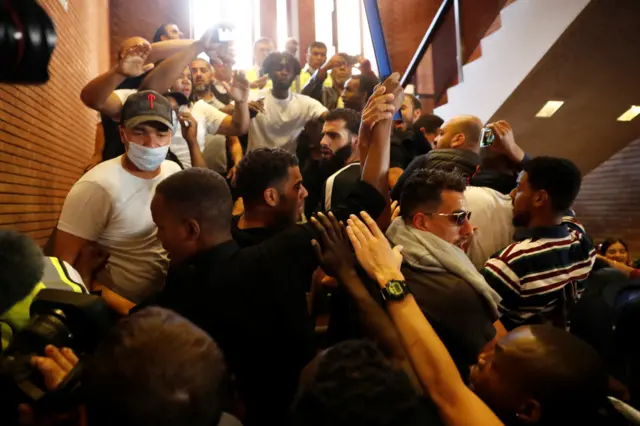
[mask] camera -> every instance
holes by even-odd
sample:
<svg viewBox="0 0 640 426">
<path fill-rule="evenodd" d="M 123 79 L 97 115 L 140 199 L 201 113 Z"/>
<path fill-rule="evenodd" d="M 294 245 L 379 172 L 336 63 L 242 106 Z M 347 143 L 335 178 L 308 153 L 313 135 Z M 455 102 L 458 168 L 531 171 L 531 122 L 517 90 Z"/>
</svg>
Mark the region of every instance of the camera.
<svg viewBox="0 0 640 426">
<path fill-rule="evenodd" d="M 49 80 L 48 64 L 55 46 L 57 37 L 53 23 L 45 11 L 33 0 L 2 0 L 0 4 L 0 57 L 4 58 L 0 69 L 0 82 L 9 83 L 43 84 Z"/>
<path fill-rule="evenodd" d="M 482 129 L 480 139 L 480 146 L 483 147 L 487 147 L 493 145 L 493 144 L 495 140 L 495 134 L 494 134 L 492 129 L 487 127 L 486 127 Z"/>
<path fill-rule="evenodd" d="M 108 308 L 100 296 L 83 294 L 60 290 L 42 289 L 31 304 L 30 311 L 31 320 L 28 325 L 17 333 L 0 356 L 0 396 L 0 414 L 16 412 L 18 404 L 27 403 L 37 408 L 60 406 L 69 402 L 71 393 L 78 386 L 80 365 L 72 372 L 58 389 L 53 394 L 47 393 L 41 373 L 31 366 L 30 359 L 34 356 L 43 356 L 45 347 L 51 345 L 70 348 L 80 356 L 93 352 L 99 343 L 116 321 L 116 314 Z"/>
</svg>

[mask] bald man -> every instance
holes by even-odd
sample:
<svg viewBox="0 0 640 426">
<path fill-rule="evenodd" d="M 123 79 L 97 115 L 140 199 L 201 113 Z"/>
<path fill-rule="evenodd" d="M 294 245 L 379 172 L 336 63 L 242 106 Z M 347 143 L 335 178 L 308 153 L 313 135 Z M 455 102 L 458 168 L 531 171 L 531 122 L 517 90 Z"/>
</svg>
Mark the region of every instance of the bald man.
<svg viewBox="0 0 640 426">
<path fill-rule="evenodd" d="M 404 184 L 414 171 L 421 168 L 440 167 L 457 170 L 466 177 L 471 178 L 480 164 L 480 137 L 483 126 L 482 122 L 477 116 L 458 116 L 446 121 L 439 129 L 435 142 L 435 149 L 424 155 L 415 158 L 399 178 L 392 191 L 391 196 L 393 200 L 399 200 Z"/>
</svg>

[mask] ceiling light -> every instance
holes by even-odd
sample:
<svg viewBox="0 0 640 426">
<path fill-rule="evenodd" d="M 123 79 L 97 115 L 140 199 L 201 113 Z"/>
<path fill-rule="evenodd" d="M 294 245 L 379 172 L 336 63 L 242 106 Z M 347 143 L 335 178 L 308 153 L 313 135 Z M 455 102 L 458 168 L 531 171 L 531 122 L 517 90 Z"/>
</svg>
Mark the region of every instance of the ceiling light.
<svg viewBox="0 0 640 426">
<path fill-rule="evenodd" d="M 617 121 L 630 121 L 634 119 L 639 113 L 640 115 L 640 106 L 634 106 L 636 105 L 632 106 L 631 106 L 629 110 L 628 110 L 619 117 L 618 117 Z"/>
<path fill-rule="evenodd" d="M 560 107 L 564 104 L 564 101 L 548 101 L 543 107 L 536 115 L 536 117 L 543 118 L 548 118 L 555 114 Z"/>
</svg>

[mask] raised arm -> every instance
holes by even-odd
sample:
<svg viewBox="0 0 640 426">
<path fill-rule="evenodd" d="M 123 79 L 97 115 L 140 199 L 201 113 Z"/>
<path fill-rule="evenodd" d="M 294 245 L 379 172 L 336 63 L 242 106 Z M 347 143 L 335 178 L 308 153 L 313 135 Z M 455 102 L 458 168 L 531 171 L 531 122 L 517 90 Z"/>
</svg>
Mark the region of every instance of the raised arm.
<svg viewBox="0 0 640 426">
<path fill-rule="evenodd" d="M 398 73 L 394 73 L 379 87 L 367 103 L 362 115 L 362 122 L 359 135 L 360 151 L 360 157 L 365 159 L 362 172 L 362 180 L 373 186 L 388 200 L 388 173 L 390 158 L 390 135 L 394 111 L 399 109 L 403 99 L 402 87 L 398 84 L 400 77 Z"/>
<path fill-rule="evenodd" d="M 197 139 L 198 121 L 188 112 L 181 112 L 179 115 L 179 120 L 181 127 L 182 136 L 186 140 L 189 150 L 192 167 L 208 168 L 205 161 Z"/>
<path fill-rule="evenodd" d="M 81 99 L 86 106 L 95 110 L 111 118 L 117 119 L 123 104 L 120 99 L 114 92 L 119 85 L 126 79 L 140 76 L 154 68 L 154 64 L 145 64 L 151 51 L 151 45 L 145 39 L 138 37 L 134 37 L 124 41 L 120 50 L 118 64 L 112 69 L 90 81 L 83 89 L 81 93 Z"/>
<path fill-rule="evenodd" d="M 316 239 L 312 243 L 321 266 L 328 275 L 337 279 L 340 284 L 344 286 L 356 306 L 360 320 L 368 335 L 378 343 L 394 365 L 405 372 L 410 379 L 417 393 L 422 393 L 422 388 L 414 372 L 399 335 L 388 316 L 377 302 L 372 298 L 355 269 L 355 258 L 344 225 L 339 224 L 334 215 L 330 213 L 328 217 L 320 212 L 317 219 L 312 217 L 311 222 L 318 232 L 322 242 L 321 246 Z"/>
<path fill-rule="evenodd" d="M 224 45 L 212 41 L 212 33 L 218 29 L 214 27 L 205 33 L 201 39 L 196 41 L 190 40 L 186 43 L 182 40 L 164 42 L 167 43 L 176 43 L 163 48 L 163 54 L 170 52 L 176 52 L 161 63 L 153 72 L 146 76 L 141 85 L 139 90 L 154 90 L 160 93 L 165 93 L 190 63 L 194 59 L 202 52 L 206 52 L 209 57 L 214 61 L 218 61 L 220 57 L 228 55 Z"/>
<path fill-rule="evenodd" d="M 451 426 L 503 425 L 497 417 L 464 383 L 448 351 L 421 311 L 412 295 L 408 294 L 401 300 L 387 302 L 388 312 L 399 333 L 423 388 L 427 392 L 438 407 L 443 421 Z M 370 216 L 363 212 L 362 217 L 366 224 L 355 216 L 350 219 L 347 231 L 361 265 L 374 280 L 383 288 L 392 280 L 405 280 L 399 268 L 402 262 L 401 248 L 391 248 L 384 235 Z"/>
<path fill-rule="evenodd" d="M 222 83 L 230 96 L 233 100 L 235 105 L 231 116 L 222 121 L 217 131 L 218 134 L 232 136 L 240 136 L 248 133 L 250 122 L 250 116 L 248 104 L 248 100 L 250 91 L 250 85 L 243 72 L 236 71 L 231 86 L 226 82 Z"/>
<path fill-rule="evenodd" d="M 332 57 L 314 73 L 300 93 L 302 94 L 311 97 L 322 103 L 323 87 L 324 83 L 328 75 L 328 72 L 334 68 L 339 67 L 344 61 L 343 56 L 337 54 Z"/>
</svg>

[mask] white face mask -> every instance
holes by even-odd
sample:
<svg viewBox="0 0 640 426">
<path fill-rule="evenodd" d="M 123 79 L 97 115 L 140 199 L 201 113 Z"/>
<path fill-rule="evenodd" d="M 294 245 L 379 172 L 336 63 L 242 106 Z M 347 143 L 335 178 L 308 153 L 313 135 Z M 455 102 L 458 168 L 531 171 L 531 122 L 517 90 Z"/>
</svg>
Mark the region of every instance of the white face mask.
<svg viewBox="0 0 640 426">
<path fill-rule="evenodd" d="M 169 149 L 169 145 L 163 147 L 151 148 L 145 147 L 128 141 L 127 155 L 133 164 L 139 169 L 143 171 L 153 171 L 157 170 L 166 158 Z"/>
</svg>

